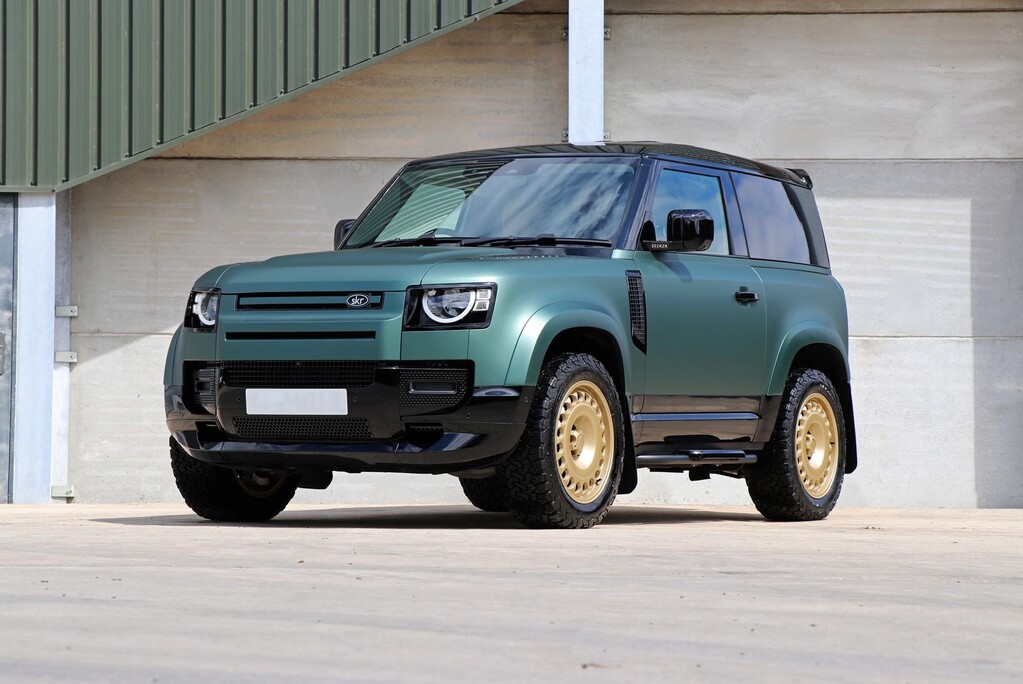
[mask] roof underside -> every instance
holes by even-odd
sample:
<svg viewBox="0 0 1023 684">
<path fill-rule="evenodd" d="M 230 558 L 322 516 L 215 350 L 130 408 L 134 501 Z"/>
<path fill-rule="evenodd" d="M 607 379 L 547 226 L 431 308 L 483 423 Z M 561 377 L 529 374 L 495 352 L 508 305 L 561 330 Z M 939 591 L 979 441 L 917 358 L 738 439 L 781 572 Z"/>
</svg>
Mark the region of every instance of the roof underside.
<svg viewBox="0 0 1023 684">
<path fill-rule="evenodd" d="M 61 190 L 151 155 L 298 94 L 522 1 L 516 0 L 10 0 L 0 15 L 3 50 L 0 54 L 0 191 Z"/>
</svg>

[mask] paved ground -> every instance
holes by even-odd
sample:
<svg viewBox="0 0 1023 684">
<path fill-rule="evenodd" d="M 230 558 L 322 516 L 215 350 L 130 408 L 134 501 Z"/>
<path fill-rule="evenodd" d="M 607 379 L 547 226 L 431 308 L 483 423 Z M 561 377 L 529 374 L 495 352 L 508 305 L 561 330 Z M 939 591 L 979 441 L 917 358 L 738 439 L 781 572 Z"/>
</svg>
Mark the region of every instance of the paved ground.
<svg viewBox="0 0 1023 684">
<path fill-rule="evenodd" d="M 822 524 L 768 524 L 747 508 L 618 506 L 603 525 L 591 531 L 533 531 L 520 529 L 507 517 L 456 506 L 374 508 L 301 507 L 266 525 L 236 526 L 202 522 L 178 506 L 0 506 L 0 682 L 49 682 L 431 681 L 726 682 L 1023 682 L 1023 511 L 883 510 L 841 509 Z"/>
</svg>

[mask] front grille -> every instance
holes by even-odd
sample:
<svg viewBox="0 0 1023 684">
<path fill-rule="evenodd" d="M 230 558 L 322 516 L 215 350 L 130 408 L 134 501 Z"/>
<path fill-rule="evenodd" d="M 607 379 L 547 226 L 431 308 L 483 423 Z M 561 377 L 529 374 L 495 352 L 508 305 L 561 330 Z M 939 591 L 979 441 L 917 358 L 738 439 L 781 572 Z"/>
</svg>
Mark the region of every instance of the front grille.
<svg viewBox="0 0 1023 684">
<path fill-rule="evenodd" d="M 373 383 L 376 368 L 383 364 L 371 361 L 228 361 L 222 363 L 224 384 L 234 387 L 269 388 L 350 388 L 367 387 Z"/>
<path fill-rule="evenodd" d="M 236 310 L 261 310 L 272 311 L 295 310 L 355 310 L 380 309 L 383 305 L 383 292 L 357 292 L 253 293 L 239 294 L 236 301 Z"/>
<path fill-rule="evenodd" d="M 234 432 L 240 437 L 250 439 L 292 441 L 366 441 L 373 438 L 366 419 L 356 418 L 324 417 L 267 417 L 241 416 L 233 418 Z"/>
<path fill-rule="evenodd" d="M 637 271 L 626 271 L 632 337 L 635 344 L 642 351 L 646 351 L 647 331 L 645 294 L 641 273 Z"/>
<path fill-rule="evenodd" d="M 400 401 L 402 406 L 438 408 L 458 405 L 464 398 L 468 388 L 468 369 L 403 369 L 400 373 Z"/>
</svg>

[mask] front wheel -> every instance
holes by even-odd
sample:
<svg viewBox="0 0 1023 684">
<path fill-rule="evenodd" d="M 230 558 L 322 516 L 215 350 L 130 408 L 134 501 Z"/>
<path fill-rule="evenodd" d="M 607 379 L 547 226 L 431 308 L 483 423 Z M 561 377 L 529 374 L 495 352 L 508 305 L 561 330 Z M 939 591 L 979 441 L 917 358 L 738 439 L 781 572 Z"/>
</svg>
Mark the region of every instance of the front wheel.
<svg viewBox="0 0 1023 684">
<path fill-rule="evenodd" d="M 171 464 L 177 486 L 186 503 L 196 514 L 209 520 L 225 522 L 257 522 L 269 520 L 284 510 L 295 494 L 300 476 L 270 471 L 254 471 L 236 470 L 207 463 L 191 457 L 172 438 L 170 450 Z"/>
<path fill-rule="evenodd" d="M 504 480 L 498 474 L 481 479 L 459 478 L 461 486 L 465 495 L 471 504 L 481 511 L 499 513 L 508 511 L 507 496 Z"/>
<path fill-rule="evenodd" d="M 601 362 L 590 354 L 562 354 L 548 361 L 542 370 L 526 430 L 518 447 L 501 466 L 499 473 L 505 480 L 509 508 L 526 526 L 556 528 L 586 528 L 594 526 L 604 518 L 616 496 L 622 472 L 625 434 L 619 396 L 612 378 Z"/>
<path fill-rule="evenodd" d="M 846 457 L 846 434 L 843 412 L 836 390 L 827 375 L 815 369 L 802 369 L 794 372 L 789 376 L 775 428 L 770 441 L 758 461 L 747 474 L 747 486 L 753 502 L 766 519 L 781 521 L 807 521 L 824 519 L 836 505 L 842 487 Z"/>
</svg>

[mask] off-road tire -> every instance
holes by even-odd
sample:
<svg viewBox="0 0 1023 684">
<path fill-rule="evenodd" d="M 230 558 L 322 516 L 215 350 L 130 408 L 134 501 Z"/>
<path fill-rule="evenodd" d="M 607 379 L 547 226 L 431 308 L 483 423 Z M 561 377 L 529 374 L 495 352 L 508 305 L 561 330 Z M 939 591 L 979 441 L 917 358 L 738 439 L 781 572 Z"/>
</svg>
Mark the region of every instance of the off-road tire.
<svg viewBox="0 0 1023 684">
<path fill-rule="evenodd" d="M 277 488 L 263 496 L 253 496 L 243 488 L 234 470 L 204 462 L 189 456 L 171 437 L 170 444 L 171 465 L 178 489 L 188 506 L 198 515 L 209 520 L 224 522 L 259 522 L 271 519 L 283 511 L 295 494 L 299 480 L 298 475 L 282 476 L 282 480 Z"/>
<path fill-rule="evenodd" d="M 760 455 L 757 463 L 748 470 L 746 477 L 749 493 L 758 511 L 769 521 L 811 521 L 825 519 L 835 506 L 841 491 L 845 469 L 847 447 L 845 426 L 841 403 L 832 382 L 823 372 L 813 369 L 798 369 L 789 375 L 773 434 L 766 448 Z M 834 479 L 826 493 L 817 498 L 811 496 L 801 482 L 796 461 L 795 442 L 799 412 L 805 398 L 815 393 L 823 395 L 830 404 L 836 418 L 838 455 L 835 465 Z"/>
<path fill-rule="evenodd" d="M 507 496 L 504 479 L 497 474 L 483 479 L 458 478 L 465 495 L 471 504 L 481 511 L 499 513 L 508 512 Z"/>
<path fill-rule="evenodd" d="M 616 496 L 622 473 L 626 436 L 619 396 L 613 379 L 601 362 L 590 354 L 575 353 L 558 355 L 547 362 L 541 372 L 525 432 L 517 448 L 498 469 L 507 489 L 509 510 L 526 526 L 537 528 L 589 528 L 603 520 Z M 582 505 L 570 498 L 563 484 L 555 456 L 555 430 L 558 411 L 567 390 L 578 381 L 589 381 L 599 389 L 608 405 L 613 432 L 614 446 L 606 486 L 595 501 Z"/>
</svg>

